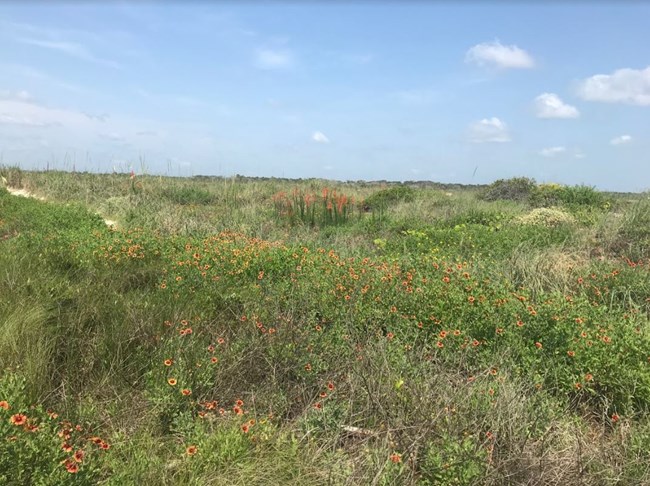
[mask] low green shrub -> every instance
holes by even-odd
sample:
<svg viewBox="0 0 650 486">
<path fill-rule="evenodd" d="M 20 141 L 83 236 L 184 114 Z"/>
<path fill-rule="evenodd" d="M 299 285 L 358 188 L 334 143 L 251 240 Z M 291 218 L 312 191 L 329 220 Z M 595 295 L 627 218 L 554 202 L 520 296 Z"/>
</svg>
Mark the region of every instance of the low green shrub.
<svg viewBox="0 0 650 486">
<path fill-rule="evenodd" d="M 508 179 L 500 179 L 492 183 L 486 188 L 479 193 L 479 198 L 486 201 L 508 200 L 524 202 L 528 201 L 536 186 L 536 180 L 524 177 L 517 177 Z"/>
</svg>

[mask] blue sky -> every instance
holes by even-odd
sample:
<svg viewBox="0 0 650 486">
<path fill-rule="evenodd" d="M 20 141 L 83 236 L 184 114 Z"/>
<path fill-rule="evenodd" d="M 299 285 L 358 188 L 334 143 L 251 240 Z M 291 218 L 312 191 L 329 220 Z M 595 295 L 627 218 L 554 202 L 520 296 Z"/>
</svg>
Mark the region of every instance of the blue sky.
<svg viewBox="0 0 650 486">
<path fill-rule="evenodd" d="M 0 148 L 3 162 L 30 168 L 51 167 L 95 171 L 130 170 L 176 175 L 203 174 L 325 178 L 343 180 L 430 180 L 442 182 L 485 183 L 499 178 L 526 175 L 539 181 L 594 185 L 605 190 L 650 190 L 650 5 L 642 2 L 538 2 L 359 2 L 247 2 L 148 3 L 144 2 L 0 3 Z"/>
</svg>

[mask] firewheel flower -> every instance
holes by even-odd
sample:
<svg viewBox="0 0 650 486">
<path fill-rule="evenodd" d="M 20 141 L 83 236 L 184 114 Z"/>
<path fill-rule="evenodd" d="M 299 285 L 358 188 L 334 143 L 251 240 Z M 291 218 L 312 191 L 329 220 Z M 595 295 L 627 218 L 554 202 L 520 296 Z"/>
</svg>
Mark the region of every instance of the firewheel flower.
<svg viewBox="0 0 650 486">
<path fill-rule="evenodd" d="M 13 424 L 18 426 L 23 425 L 25 424 L 27 420 L 27 416 L 23 414 L 19 413 L 11 416 L 10 421 Z"/>
<path fill-rule="evenodd" d="M 79 467 L 77 463 L 69 459 L 68 459 L 64 461 L 64 466 L 66 469 L 68 473 L 75 474 L 79 471 Z"/>
</svg>

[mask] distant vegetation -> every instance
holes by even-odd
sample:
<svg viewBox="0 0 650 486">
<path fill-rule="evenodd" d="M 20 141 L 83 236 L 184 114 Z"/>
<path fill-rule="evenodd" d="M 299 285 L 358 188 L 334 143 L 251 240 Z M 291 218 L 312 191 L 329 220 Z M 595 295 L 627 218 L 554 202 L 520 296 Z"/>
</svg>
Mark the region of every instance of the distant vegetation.
<svg viewBox="0 0 650 486">
<path fill-rule="evenodd" d="M 606 194 L 589 187 L 540 184 L 527 178 L 504 179 L 483 187 L 265 179 L 195 177 L 188 179 L 142 175 L 35 172 L 3 167 L 0 172 L 10 187 L 22 187 L 47 201 L 16 197 L 0 186 L 0 484 L 357 484 L 490 485 L 513 484 L 650 484 L 650 198 L 648 194 Z M 102 218 L 118 221 L 116 228 L 107 227 Z"/>
</svg>

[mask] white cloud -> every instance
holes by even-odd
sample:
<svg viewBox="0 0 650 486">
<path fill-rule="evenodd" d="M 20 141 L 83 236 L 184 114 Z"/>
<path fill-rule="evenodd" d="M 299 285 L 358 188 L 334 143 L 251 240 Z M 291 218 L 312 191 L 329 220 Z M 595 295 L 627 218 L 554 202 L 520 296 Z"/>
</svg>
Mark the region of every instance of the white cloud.
<svg viewBox="0 0 650 486">
<path fill-rule="evenodd" d="M 29 102 L 34 100 L 33 96 L 28 92 L 24 90 L 16 91 L 0 90 L 0 99 L 7 100 L 16 100 L 25 102 Z"/>
<path fill-rule="evenodd" d="M 574 153 L 574 157 L 578 159 L 581 159 L 586 157 L 586 154 L 579 149 L 576 149 Z"/>
<path fill-rule="evenodd" d="M 468 50 L 465 57 L 465 62 L 474 63 L 480 66 L 488 65 L 503 68 L 514 68 L 518 69 L 531 68 L 535 65 L 533 58 L 524 50 L 514 45 L 507 46 L 503 45 L 497 40 L 493 42 L 477 44 Z"/>
<path fill-rule="evenodd" d="M 490 142 L 509 142 L 511 139 L 506 124 L 496 117 L 494 117 L 487 119 L 483 119 L 470 125 L 470 140 L 475 143 Z"/>
<path fill-rule="evenodd" d="M 319 131 L 317 131 L 312 134 L 312 140 L 318 143 L 329 143 L 330 141 L 327 136 L 323 133 Z"/>
<path fill-rule="evenodd" d="M 121 69 L 121 65 L 117 62 L 100 58 L 91 53 L 89 49 L 79 43 L 63 41 L 56 41 L 27 38 L 16 38 L 18 42 L 61 52 L 72 57 L 102 65 L 116 69 Z"/>
<path fill-rule="evenodd" d="M 650 65 L 642 70 L 638 70 L 626 68 L 617 70 L 610 74 L 601 74 L 595 75 L 584 80 L 578 85 L 578 93 L 584 100 L 614 103 L 623 103 L 642 106 L 650 106 Z"/>
<path fill-rule="evenodd" d="M 256 52 L 255 64 L 258 68 L 265 69 L 278 69 L 290 67 L 293 63 L 293 54 L 288 50 L 258 49 Z"/>
<path fill-rule="evenodd" d="M 553 157 L 566 151 L 566 148 L 562 146 L 557 146 L 553 147 L 550 147 L 542 149 L 539 153 L 543 156 L 546 157 Z"/>
<path fill-rule="evenodd" d="M 622 135 L 618 137 L 616 137 L 610 141 L 611 146 L 612 145 L 617 145 L 626 144 L 632 141 L 632 137 L 629 135 Z"/>
<path fill-rule="evenodd" d="M 562 101 L 559 96 L 553 93 L 543 93 L 535 98 L 534 105 L 535 103 L 536 116 L 539 118 L 575 118 L 579 117 L 579 111 L 573 106 L 567 104 Z"/>
<path fill-rule="evenodd" d="M 63 126 L 64 125 L 73 128 L 87 125 L 90 121 L 85 114 L 68 110 L 55 108 L 51 108 L 23 100 L 8 100 L 0 100 L 0 123 L 12 125 L 17 125 L 39 127 Z"/>
</svg>

